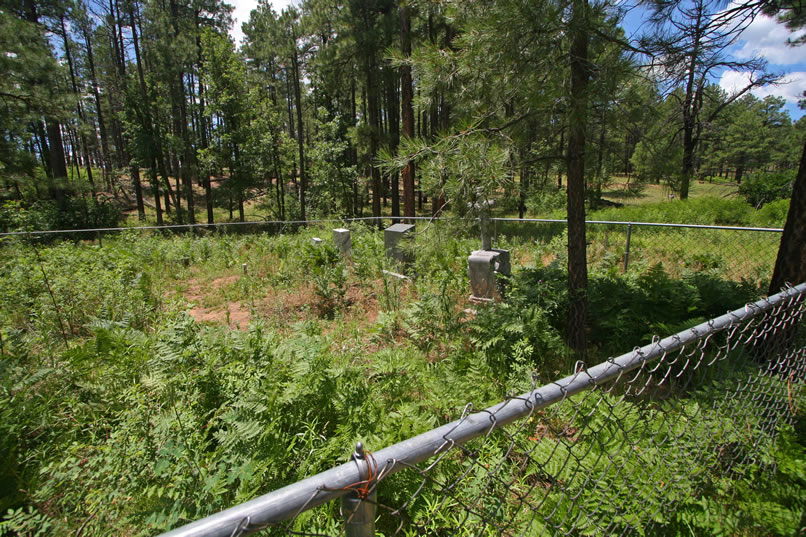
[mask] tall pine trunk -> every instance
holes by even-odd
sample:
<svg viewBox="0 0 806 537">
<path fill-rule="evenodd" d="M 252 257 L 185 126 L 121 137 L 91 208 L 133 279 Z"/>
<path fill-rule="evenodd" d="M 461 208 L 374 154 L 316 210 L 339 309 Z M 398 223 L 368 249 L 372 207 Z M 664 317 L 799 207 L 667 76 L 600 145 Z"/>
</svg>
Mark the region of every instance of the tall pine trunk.
<svg viewBox="0 0 806 537">
<path fill-rule="evenodd" d="M 806 141 L 805 141 L 797 175 L 795 181 L 786 222 L 784 228 L 773 274 L 769 289 L 769 294 L 778 293 L 786 283 L 794 285 L 806 282 Z"/>
<path fill-rule="evenodd" d="M 414 128 L 412 77 L 411 67 L 405 64 L 400 67 L 402 118 L 403 138 L 413 138 L 415 133 Z M 415 163 L 411 159 L 401 171 L 403 185 L 404 217 L 415 217 Z M 411 54 L 411 27 L 409 5 L 404 4 L 399 8 L 400 22 L 400 32 L 401 46 L 404 58 L 408 59 Z"/>
<path fill-rule="evenodd" d="M 304 137 L 304 132 L 302 116 L 302 106 L 300 80 L 301 74 L 299 66 L 299 60 L 296 42 L 296 35 L 293 33 L 293 40 L 291 44 L 293 53 L 291 57 L 292 63 L 293 87 L 296 104 L 297 130 L 297 138 L 299 161 L 299 168 L 300 188 L 299 192 L 300 212 L 301 220 L 306 220 L 306 202 L 307 176 L 305 166 Z"/>
<path fill-rule="evenodd" d="M 397 89 L 398 83 L 398 73 L 394 70 L 389 70 L 387 78 L 386 99 L 388 121 L 387 121 L 389 145 L 389 152 L 396 155 L 400 139 L 399 110 L 400 103 Z M 400 198 L 399 194 L 400 186 L 399 181 L 400 175 L 396 172 L 392 172 L 390 176 L 391 200 L 392 205 L 391 210 L 392 216 L 400 216 Z"/>
<path fill-rule="evenodd" d="M 201 79 L 201 75 L 203 67 L 203 51 L 201 43 L 199 13 L 197 12 L 195 16 L 195 21 L 197 32 L 196 47 L 197 45 L 197 62 L 199 75 L 198 86 L 198 99 L 199 103 L 198 107 L 199 117 L 198 121 L 199 125 L 198 129 L 200 138 L 201 149 L 206 150 L 209 146 L 209 142 L 207 134 L 207 120 L 205 112 L 206 105 L 205 100 L 204 85 Z M 205 203 L 207 218 L 207 223 L 210 225 L 214 224 L 213 199 L 210 174 L 208 169 L 202 172 L 202 180 L 205 193 Z"/>
<path fill-rule="evenodd" d="M 584 160 L 585 156 L 588 89 L 588 67 L 587 62 L 588 46 L 587 17 L 588 5 L 587 0 L 573 0 L 569 32 L 571 40 L 569 59 L 570 75 L 569 129 L 567 153 L 568 247 L 568 276 L 569 306 L 566 329 L 566 335 L 569 346 L 582 358 L 586 351 L 586 328 L 588 307 L 585 214 L 585 173 Z"/>
<path fill-rule="evenodd" d="M 138 86 L 142 103 L 144 120 L 143 128 L 146 134 L 150 138 L 147 152 L 148 154 L 146 160 L 150 166 L 148 174 L 151 181 L 154 198 L 157 225 L 163 225 L 163 213 L 160 198 L 159 180 L 157 174 L 157 159 L 154 148 L 155 141 L 154 140 L 155 135 L 151 115 L 151 106 L 148 96 L 139 44 L 138 29 L 136 25 L 135 8 L 133 4 L 130 4 L 129 15 L 135 60 L 138 76 Z M 139 178 L 139 172 L 135 175 Z"/>
<path fill-rule="evenodd" d="M 374 161 L 377 155 L 379 140 L 379 103 L 377 81 L 377 74 L 374 50 L 369 50 L 365 61 L 367 93 L 367 103 L 370 128 L 370 167 L 372 191 L 372 213 L 374 217 L 379 219 L 381 215 L 381 181 L 380 170 L 374 165 Z M 382 222 L 379 220 L 375 221 L 379 228 L 382 228 Z"/>
</svg>

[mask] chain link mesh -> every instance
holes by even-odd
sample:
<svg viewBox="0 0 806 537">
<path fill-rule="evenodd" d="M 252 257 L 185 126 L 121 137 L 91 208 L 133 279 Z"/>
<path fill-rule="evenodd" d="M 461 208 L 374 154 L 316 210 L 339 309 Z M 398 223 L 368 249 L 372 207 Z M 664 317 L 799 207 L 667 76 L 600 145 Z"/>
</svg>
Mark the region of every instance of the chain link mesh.
<svg viewBox="0 0 806 537">
<path fill-rule="evenodd" d="M 511 397 L 496 407 L 475 413 L 469 404 L 431 458 L 417 465 L 398 460 L 377 461 L 367 458 L 367 479 L 349 489 L 377 507 L 376 533 L 386 535 L 536 536 L 549 535 L 654 535 L 674 520 L 675 506 L 729 480 L 770 475 L 776 468 L 769 454 L 783 425 L 793 424 L 806 398 L 806 334 L 803 329 L 803 291 L 789 290 L 784 299 L 766 306 L 746 305 L 744 315 L 730 314 L 729 322 L 711 322 L 655 343 L 651 358 L 636 348 L 631 355 L 638 367 L 631 369 L 620 356 L 589 369 L 579 361 L 571 378 L 551 383 L 563 393 L 556 404 L 544 404 L 537 390 L 526 396 Z M 350 518 L 333 502 L 308 510 L 316 496 L 315 492 L 292 519 L 271 527 L 251 525 L 246 518 L 230 534 L 241 535 L 263 529 L 275 535 L 341 535 Z M 488 423 L 481 436 L 460 442 L 454 434 L 466 422 L 481 417 Z M 511 423 L 500 423 L 509 405 L 524 405 L 530 409 L 525 417 Z M 568 389 L 582 380 L 583 391 Z M 329 489 L 323 482 L 318 492 Z"/>
<path fill-rule="evenodd" d="M 772 272 L 780 242 L 780 233 L 754 230 L 659 227 L 631 225 L 628 265 L 640 267 L 652 266 L 660 263 L 670 276 L 679 277 L 688 272 L 710 271 L 732 281 L 748 280 L 755 283 L 766 280 Z M 588 256 L 590 264 L 622 263 L 626 253 L 627 235 L 626 225 L 600 224 L 588 226 Z"/>
<path fill-rule="evenodd" d="M 767 281 L 772 272 L 781 238 L 781 230 L 769 229 L 708 226 L 693 227 L 685 225 L 611 222 L 593 221 L 586 224 L 587 260 L 590 267 L 607 270 L 613 267 L 638 271 L 660 264 L 669 276 L 679 277 L 688 273 L 706 271 L 732 281 L 747 281 L 756 284 Z M 516 244 L 524 239 L 532 250 L 530 255 L 539 257 L 544 265 L 564 255 L 565 241 L 563 234 L 568 226 L 563 222 L 528 220 L 496 219 L 495 224 L 495 242 L 500 247 L 504 244 Z"/>
</svg>

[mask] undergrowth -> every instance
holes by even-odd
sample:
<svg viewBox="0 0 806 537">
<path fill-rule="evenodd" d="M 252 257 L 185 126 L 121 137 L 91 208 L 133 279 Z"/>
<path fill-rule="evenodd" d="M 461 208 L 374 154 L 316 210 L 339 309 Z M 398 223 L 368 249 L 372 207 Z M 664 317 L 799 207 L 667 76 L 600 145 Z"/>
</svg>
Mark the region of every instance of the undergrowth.
<svg viewBox="0 0 806 537">
<path fill-rule="evenodd" d="M 470 400 L 479 408 L 530 388 L 533 370 L 543 383 L 569 372 L 575 361 L 564 344 L 563 322 L 567 301 L 560 235 L 539 243 L 510 242 L 516 267 L 507 284 L 507 302 L 479 307 L 467 302 L 466 257 L 478 240 L 447 221 L 418 227 L 413 243 L 417 261 L 406 267 L 386 261 L 381 236 L 369 228 L 354 227 L 352 258 L 343 259 L 329 242 L 329 230 L 313 228 L 294 234 L 215 235 L 207 234 L 168 236 L 128 233 L 104 239 L 103 245 L 65 243 L 47 246 L 12 240 L 0 245 L 0 507 L 0 535 L 150 535 L 190 521 L 323 470 L 347 458 L 358 439 L 376 450 L 457 418 Z M 662 265 L 637 264 L 623 275 L 615 262 L 602 259 L 592 265 L 590 286 L 592 356 L 599 359 L 628 350 L 658 332 L 667 333 L 735 308 L 760 293 L 753 282 L 726 279 L 717 267 L 674 275 Z M 237 300 L 250 310 L 253 319 L 245 331 L 194 320 L 185 297 L 191 281 L 211 304 Z M 339 516 L 332 505 L 324 514 L 306 514 L 299 523 L 309 528 L 329 528 Z M 415 490 L 418 483 L 399 473 L 388 493 L 396 501 Z M 291 314 L 275 298 L 310 292 L 310 302 Z M 741 502 L 773 501 L 788 505 L 782 495 L 767 497 L 738 486 Z M 790 455 L 803 447 L 802 437 L 777 444 Z M 692 527 L 707 528 L 695 517 L 699 504 L 686 505 Z M 710 497 L 716 511 L 728 497 L 718 491 Z M 413 279 L 402 281 L 387 273 L 404 272 Z M 779 474 L 801 471 L 779 463 Z M 228 285 L 217 289 L 211 283 L 224 279 Z"/>
</svg>

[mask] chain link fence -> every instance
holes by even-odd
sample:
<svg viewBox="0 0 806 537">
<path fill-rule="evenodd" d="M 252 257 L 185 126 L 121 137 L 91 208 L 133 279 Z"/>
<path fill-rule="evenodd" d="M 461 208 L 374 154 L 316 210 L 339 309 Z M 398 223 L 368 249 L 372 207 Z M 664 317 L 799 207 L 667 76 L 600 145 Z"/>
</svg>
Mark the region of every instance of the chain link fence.
<svg viewBox="0 0 806 537">
<path fill-rule="evenodd" d="M 747 281 L 763 288 L 772 273 L 783 229 L 640 222 L 620 222 L 587 220 L 586 225 L 588 263 L 592 268 L 625 271 L 631 268 L 638 271 L 660 264 L 668 275 L 677 279 L 686 273 L 707 271 L 733 281 Z M 325 219 L 301 221 L 259 221 L 219 223 L 214 225 L 196 224 L 64 230 L 22 231 L 0 233 L 0 241 L 13 238 L 41 241 L 60 237 L 75 240 L 94 240 L 101 243 L 103 237 L 127 231 L 185 233 L 231 232 L 254 233 L 262 232 L 279 234 L 291 232 L 310 226 L 380 225 L 384 222 L 412 221 L 418 225 L 418 233 L 476 233 L 479 227 L 473 221 L 457 226 L 460 220 L 452 217 L 433 218 L 365 217 L 366 218 Z M 495 247 L 514 248 L 513 255 L 522 263 L 524 259 L 541 266 L 556 260 L 565 261 L 567 220 L 546 219 L 491 218 Z M 440 224 L 448 226 L 448 230 L 441 229 Z"/>
<path fill-rule="evenodd" d="M 662 535 L 681 522 L 675 517 L 675 507 L 732 479 L 761 480 L 776 470 L 769 455 L 782 428 L 794 423 L 806 398 L 806 335 L 803 330 L 805 283 L 592 367 L 577 362 L 572 375 L 552 382 L 535 378 L 531 391 L 476 412 L 470 404 L 456 421 L 373 453 L 359 445 L 350 462 L 166 534 L 170 536 L 237 536 L 263 530 L 272 535 L 507 535 Z"/>
<path fill-rule="evenodd" d="M 772 273 L 780 241 L 782 229 L 634 222 L 587 221 L 586 234 L 588 263 L 592 266 L 606 269 L 613 268 L 626 272 L 630 268 L 641 270 L 660 264 L 671 277 L 679 277 L 688 272 L 710 271 L 730 280 L 737 281 L 745 280 L 755 283 L 766 281 Z M 493 218 L 496 243 L 517 239 L 529 238 L 539 245 L 545 245 L 538 251 L 543 264 L 563 254 L 565 220 Z"/>
</svg>

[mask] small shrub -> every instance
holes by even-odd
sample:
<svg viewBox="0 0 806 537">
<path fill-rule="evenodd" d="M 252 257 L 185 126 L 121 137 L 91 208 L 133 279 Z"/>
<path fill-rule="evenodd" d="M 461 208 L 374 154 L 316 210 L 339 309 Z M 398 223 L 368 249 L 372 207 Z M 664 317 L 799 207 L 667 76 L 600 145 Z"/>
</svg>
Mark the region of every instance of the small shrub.
<svg viewBox="0 0 806 537">
<path fill-rule="evenodd" d="M 55 201 L 41 200 L 28 205 L 18 201 L 7 201 L 0 208 L 0 231 L 6 232 L 13 231 L 29 231 L 67 229 L 81 229 L 101 227 L 113 227 L 117 225 L 121 217 L 119 209 L 111 203 L 98 200 L 94 198 L 87 199 L 79 198 L 67 198 L 62 205 L 58 205 Z M 95 235 L 79 236 L 75 238 L 90 238 Z"/>
<path fill-rule="evenodd" d="M 663 202 L 607 209 L 591 213 L 587 218 L 598 220 L 604 220 L 690 224 L 715 225 L 731 225 L 742 226 L 751 220 L 754 210 L 740 200 L 731 200 L 707 197 L 676 201 L 671 203 Z"/>
<path fill-rule="evenodd" d="M 753 214 L 752 225 L 763 227 L 777 227 L 782 228 L 785 224 L 789 209 L 790 203 L 790 199 L 780 199 L 765 204 Z"/>
<path fill-rule="evenodd" d="M 544 188 L 535 192 L 528 200 L 527 204 L 531 214 L 548 214 L 558 210 L 565 210 L 567 202 L 567 195 L 563 190 L 559 190 L 555 188 Z"/>
<path fill-rule="evenodd" d="M 795 179 L 796 170 L 788 170 L 777 172 L 757 172 L 745 178 L 739 187 L 739 194 L 743 196 L 749 204 L 756 208 L 760 208 L 765 204 L 774 201 L 790 197 Z"/>
<path fill-rule="evenodd" d="M 343 305 L 346 289 L 347 271 L 342 261 L 340 253 L 336 247 L 324 241 L 318 244 L 307 243 L 304 250 L 304 256 L 305 264 L 314 285 L 314 292 L 318 300 L 317 307 L 321 316 L 328 318 L 332 318 L 336 311 Z"/>
</svg>

